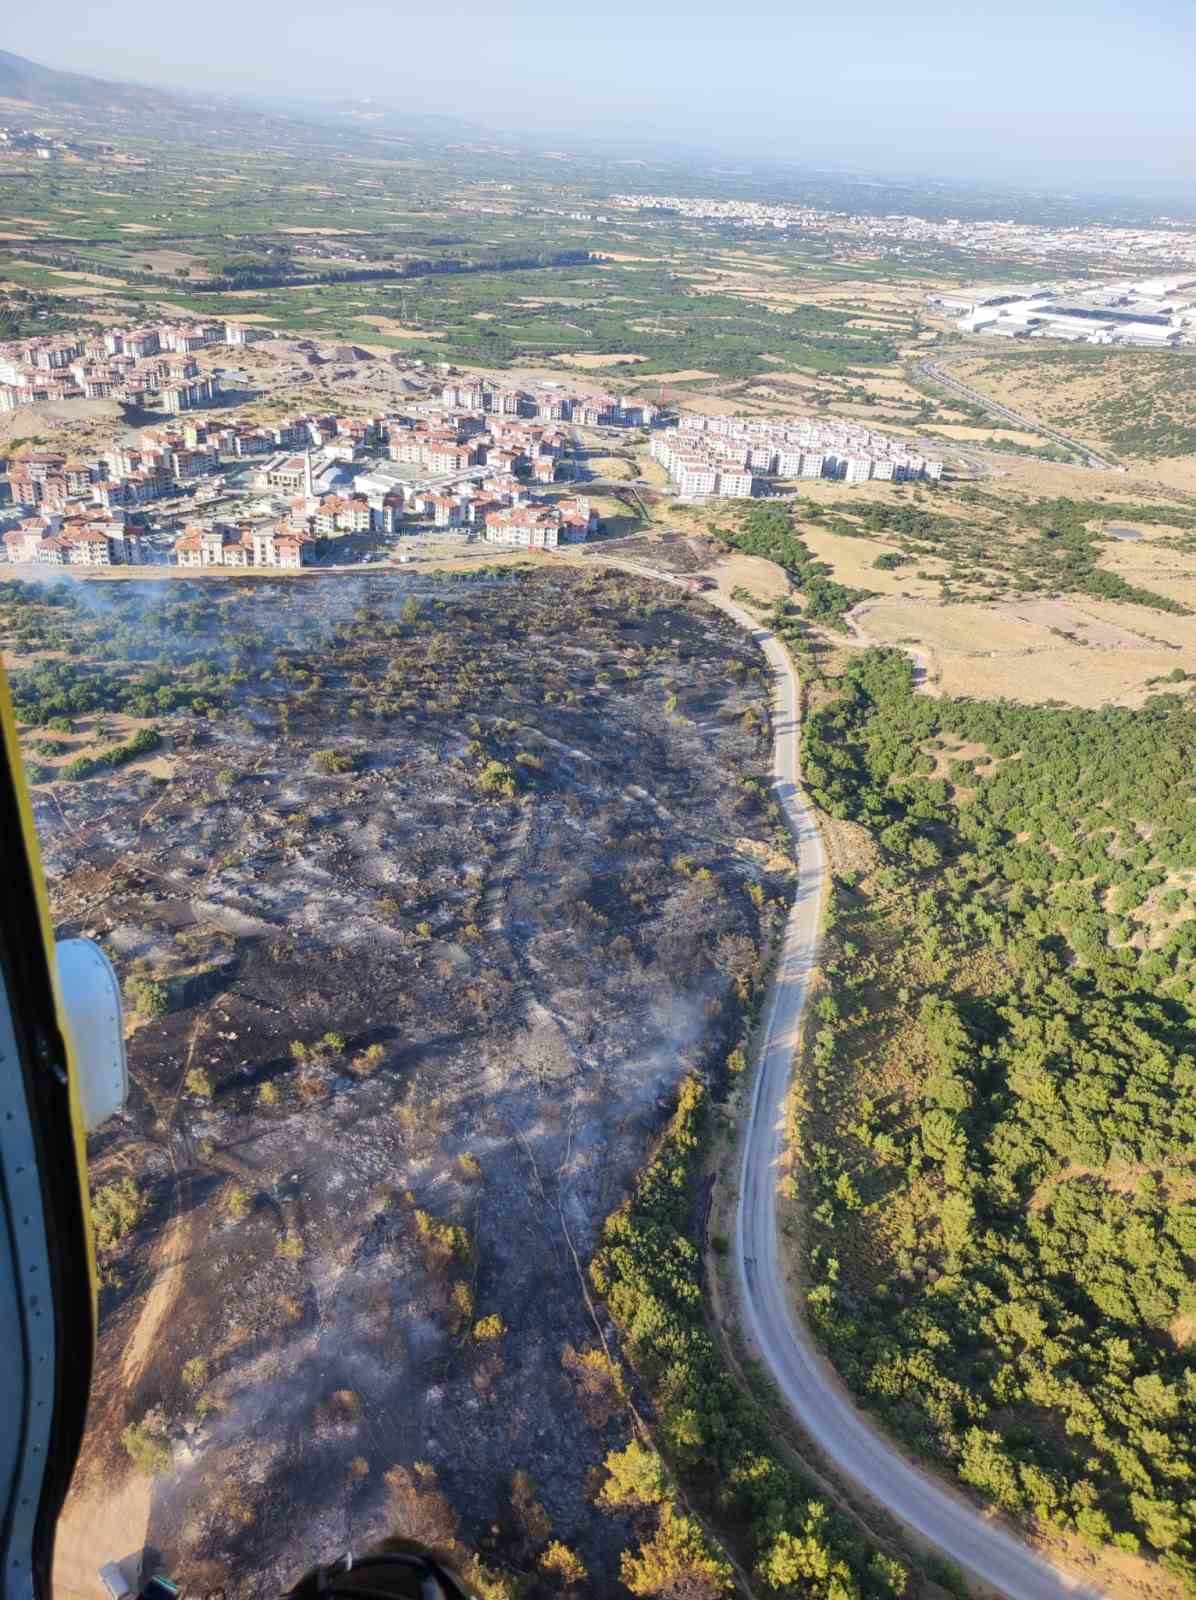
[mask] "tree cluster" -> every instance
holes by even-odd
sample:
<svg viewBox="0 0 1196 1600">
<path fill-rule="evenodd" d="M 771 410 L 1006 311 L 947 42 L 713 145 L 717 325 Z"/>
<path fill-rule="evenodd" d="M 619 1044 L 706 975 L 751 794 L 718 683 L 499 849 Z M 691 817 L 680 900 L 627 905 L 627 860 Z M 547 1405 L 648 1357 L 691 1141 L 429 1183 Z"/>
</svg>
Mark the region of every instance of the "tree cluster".
<svg viewBox="0 0 1196 1600">
<path fill-rule="evenodd" d="M 716 1509 L 720 1523 L 740 1529 L 758 1579 L 769 1593 L 839 1600 L 904 1594 L 908 1575 L 899 1562 L 877 1562 L 853 1524 L 833 1509 L 783 1461 L 759 1412 L 730 1379 L 705 1322 L 699 1252 L 690 1235 L 692 1192 L 707 1136 L 708 1093 L 693 1076 L 683 1083 L 675 1112 L 656 1155 L 643 1172 L 628 1203 L 608 1219 L 590 1274 L 623 1334 L 635 1367 L 655 1398 L 660 1442 L 688 1486 Z M 730 1575 L 699 1540 L 696 1522 L 662 1511 L 640 1554 L 624 1562 L 624 1580 L 637 1595 L 667 1592 L 647 1582 L 688 1555 L 698 1593 L 719 1594 L 730 1586 Z M 664 1465 L 653 1452 L 637 1444 L 608 1462 L 607 1494 L 612 1503 L 668 1507 L 672 1498 Z"/>
<path fill-rule="evenodd" d="M 937 700 L 913 694 L 909 662 L 896 652 L 871 651 L 849 663 L 838 698 L 807 719 L 804 771 L 819 806 L 868 829 L 881 861 L 865 882 L 839 883 L 828 946 L 827 981 L 806 1066 L 812 1114 L 806 1165 L 811 1212 L 809 1309 L 844 1376 L 899 1434 L 1007 1510 L 1075 1529 L 1091 1540 L 1154 1553 L 1185 1580 L 1196 1581 L 1196 1371 L 1190 1344 L 1196 1309 L 1196 1213 L 1190 1175 L 1196 1128 L 1196 905 L 1190 893 L 1196 846 L 1191 750 L 1196 747 L 1196 713 L 1179 694 L 1158 695 L 1142 709 L 1093 711 Z"/>
</svg>

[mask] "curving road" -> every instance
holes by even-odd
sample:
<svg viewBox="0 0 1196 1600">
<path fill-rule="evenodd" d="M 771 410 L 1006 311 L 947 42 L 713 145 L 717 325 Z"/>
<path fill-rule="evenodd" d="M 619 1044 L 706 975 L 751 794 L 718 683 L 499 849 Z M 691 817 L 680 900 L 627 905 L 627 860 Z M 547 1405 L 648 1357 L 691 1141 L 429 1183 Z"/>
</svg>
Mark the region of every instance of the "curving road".
<svg viewBox="0 0 1196 1600">
<path fill-rule="evenodd" d="M 792 1308 L 779 1251 L 776 1186 L 785 1138 L 785 1107 L 799 1025 L 816 959 L 826 868 L 824 848 L 813 814 L 800 786 L 798 678 L 786 650 L 768 630 L 722 596 L 706 596 L 753 633 L 778 677 L 774 759 L 775 784 L 797 847 L 799 870 L 796 898 L 786 926 L 764 1025 L 761 1052 L 743 1139 L 735 1254 L 744 1327 L 793 1417 L 837 1470 L 914 1532 L 984 1584 L 1011 1600 L 1074 1600 L 1099 1594 L 1038 1556 L 1008 1530 L 903 1456 L 856 1406 Z"/>
<path fill-rule="evenodd" d="M 937 385 L 974 405 L 981 407 L 1001 420 L 1022 430 L 1034 432 L 1080 455 L 1086 466 L 1096 469 L 1120 470 L 1117 463 L 1094 452 L 1090 447 L 1035 419 L 1028 418 L 952 376 L 945 370 L 953 358 L 949 357 L 927 358 L 918 362 L 918 371 Z"/>
</svg>

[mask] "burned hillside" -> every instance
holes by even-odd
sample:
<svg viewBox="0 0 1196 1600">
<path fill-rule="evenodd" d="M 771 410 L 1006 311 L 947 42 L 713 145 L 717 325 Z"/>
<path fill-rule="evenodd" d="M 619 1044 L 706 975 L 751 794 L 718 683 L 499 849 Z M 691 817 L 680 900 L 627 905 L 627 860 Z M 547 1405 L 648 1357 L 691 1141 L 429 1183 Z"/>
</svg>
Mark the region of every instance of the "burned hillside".
<svg viewBox="0 0 1196 1600">
<path fill-rule="evenodd" d="M 595 1593 L 611 1593 L 631 1524 L 594 1506 L 590 1470 L 629 1435 L 620 1381 L 606 1363 L 582 1274 L 603 1220 L 625 1193 L 687 1067 L 715 1073 L 739 1039 L 741 1013 L 789 887 L 769 791 L 768 679 L 750 641 L 721 613 L 629 575 L 553 570 L 449 577 L 0 587 L 3 640 L 36 784 L 35 801 L 58 933 L 95 936 L 115 961 L 130 1007 L 131 1106 L 92 1141 L 104 1285 L 97 1393 L 79 1494 L 97 1494 L 134 1469 L 154 1476 L 146 1541 L 179 1576 L 199 1584 L 236 1577 L 237 1594 L 276 1593 L 308 1564 L 386 1530 L 397 1515 L 459 1516 L 461 1536 L 499 1570 L 527 1570 L 550 1537 L 582 1552 Z"/>
</svg>

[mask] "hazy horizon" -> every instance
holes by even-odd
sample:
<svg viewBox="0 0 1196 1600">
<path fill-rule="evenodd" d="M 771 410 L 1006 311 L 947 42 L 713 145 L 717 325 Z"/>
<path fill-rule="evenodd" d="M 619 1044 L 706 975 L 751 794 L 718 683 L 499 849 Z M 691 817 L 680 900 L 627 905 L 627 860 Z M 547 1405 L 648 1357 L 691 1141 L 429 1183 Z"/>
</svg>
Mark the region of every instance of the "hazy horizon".
<svg viewBox="0 0 1196 1600">
<path fill-rule="evenodd" d="M 19 11 L 6 28 L 4 46 L 53 67 L 192 90 L 335 101 L 360 97 L 414 113 L 444 113 L 567 146 L 570 137 L 673 142 L 767 165 L 823 165 L 1059 189 L 1175 195 L 1196 178 L 1190 75 L 1196 26 L 1179 3 L 1145 0 L 1132 15 L 1111 0 L 1057 0 L 1045 7 L 1015 0 L 998 15 L 968 16 L 941 0 L 914 0 L 902 10 L 870 0 L 848 9 L 753 0 L 736 8 L 663 6 L 653 11 L 618 0 L 593 11 L 547 7 L 538 0 L 517 0 L 502 14 L 457 0 L 396 13 L 370 0 L 344 0 L 332 18 L 311 0 L 250 8 L 209 0 L 202 28 L 179 28 L 150 0 L 113 0 L 104 9 L 63 0 L 57 7 Z"/>
</svg>

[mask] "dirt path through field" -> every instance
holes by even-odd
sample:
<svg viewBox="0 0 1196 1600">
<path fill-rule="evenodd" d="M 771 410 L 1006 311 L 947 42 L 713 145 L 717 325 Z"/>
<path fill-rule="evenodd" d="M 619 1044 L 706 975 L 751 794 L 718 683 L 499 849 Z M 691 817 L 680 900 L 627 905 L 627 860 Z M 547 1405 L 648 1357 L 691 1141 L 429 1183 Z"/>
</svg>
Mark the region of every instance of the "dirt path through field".
<svg viewBox="0 0 1196 1600">
<path fill-rule="evenodd" d="M 130 1392 L 138 1382 L 148 1362 L 156 1339 L 170 1312 L 183 1281 L 183 1266 L 191 1247 L 191 1217 L 176 1215 L 166 1229 L 158 1246 L 152 1272 L 153 1278 L 135 1327 L 123 1354 L 121 1372 L 126 1391 Z"/>
<path fill-rule="evenodd" d="M 120 1486 L 115 1488 L 108 1463 L 88 1462 L 85 1454 L 58 1528 L 53 1578 L 54 1594 L 62 1600 L 106 1600 L 98 1575 L 98 1567 L 112 1560 L 123 1561 L 142 1550 L 148 1529 L 153 1488 L 152 1479 L 131 1470 Z M 166 1226 L 146 1274 L 147 1289 L 116 1370 L 111 1370 L 93 1392 L 102 1391 L 115 1411 L 122 1414 L 148 1366 L 157 1341 L 172 1312 L 183 1283 L 184 1265 L 192 1247 L 192 1215 L 176 1214 Z M 94 1407 L 89 1436 L 114 1438 L 118 1426 L 97 1428 Z"/>
<path fill-rule="evenodd" d="M 935 655 L 931 650 L 915 643 L 905 642 L 900 646 L 914 661 L 913 685 L 917 693 L 938 694 L 940 673 Z M 884 648 L 886 643 L 868 631 L 863 622 L 877 602 L 864 601 L 845 614 L 844 620 L 851 632 L 851 643 L 866 648 Z"/>
<path fill-rule="evenodd" d="M 120 1488 L 98 1484 L 85 1493 L 71 1493 L 59 1524 L 52 1581 L 55 1600 L 108 1600 L 97 1572 L 100 1566 L 117 1559 L 129 1568 L 129 1577 L 136 1577 L 133 1562 L 125 1560 L 143 1549 L 148 1531 L 153 1484 L 150 1478 L 132 1471 Z"/>
</svg>

